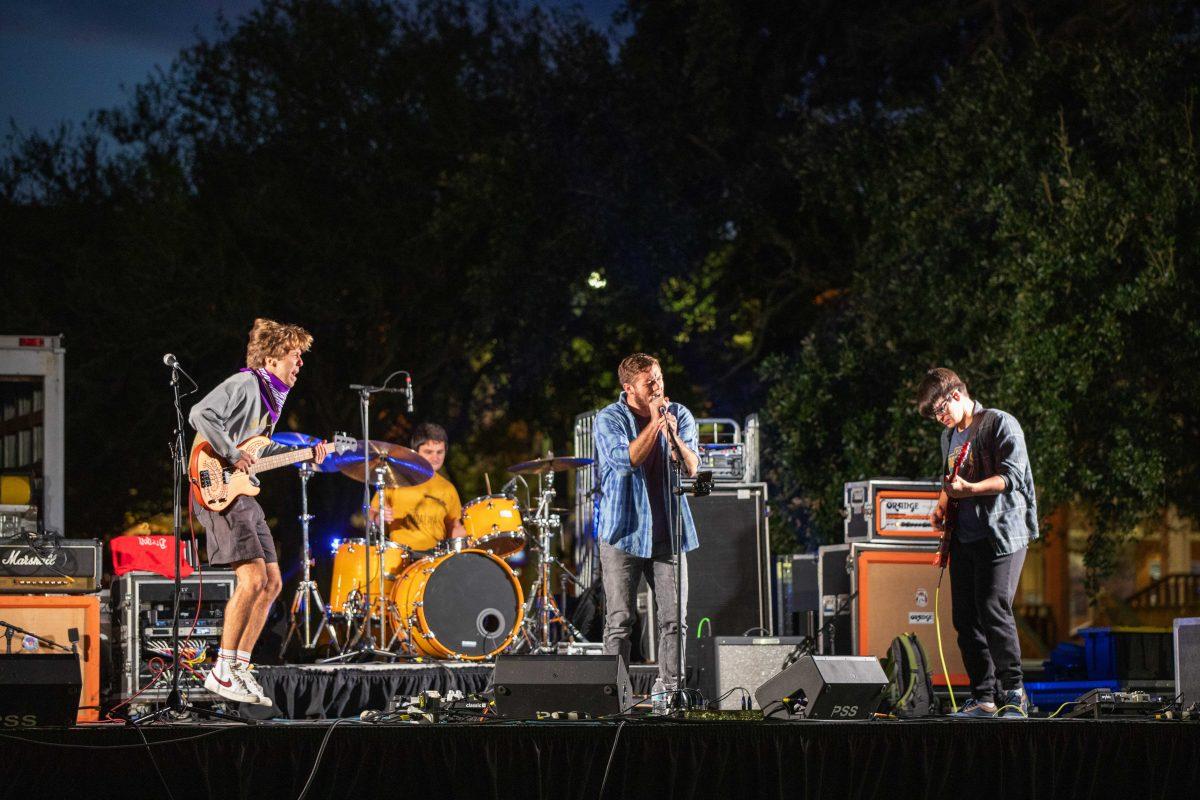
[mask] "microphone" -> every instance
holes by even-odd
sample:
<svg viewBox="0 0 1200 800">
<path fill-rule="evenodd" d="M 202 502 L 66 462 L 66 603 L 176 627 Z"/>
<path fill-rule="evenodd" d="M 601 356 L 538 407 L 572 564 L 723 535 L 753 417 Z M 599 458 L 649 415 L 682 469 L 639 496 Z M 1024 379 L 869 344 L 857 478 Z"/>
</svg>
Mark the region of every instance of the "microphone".
<svg viewBox="0 0 1200 800">
<path fill-rule="evenodd" d="M 414 411 L 413 401 L 412 380 L 411 376 L 406 373 L 406 382 L 405 391 L 407 402 L 407 410 L 408 414 L 412 414 Z"/>
<path fill-rule="evenodd" d="M 164 364 L 172 368 L 172 385 L 177 384 L 177 373 L 183 375 L 191 385 L 193 391 L 199 388 L 194 380 L 184 369 L 174 354 L 170 353 L 165 353 L 162 358 Z M 188 394 L 192 393 L 189 390 Z"/>
</svg>

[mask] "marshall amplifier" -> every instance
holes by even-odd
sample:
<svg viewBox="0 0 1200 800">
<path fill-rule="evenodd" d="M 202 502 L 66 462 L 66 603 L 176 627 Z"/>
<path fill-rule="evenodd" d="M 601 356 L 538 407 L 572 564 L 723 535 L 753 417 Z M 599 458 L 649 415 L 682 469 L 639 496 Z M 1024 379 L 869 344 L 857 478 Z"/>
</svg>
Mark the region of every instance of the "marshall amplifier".
<svg viewBox="0 0 1200 800">
<path fill-rule="evenodd" d="M 939 541 L 941 532 L 930 525 L 929 516 L 938 501 L 941 486 L 939 482 L 881 479 L 844 483 L 844 533 L 846 542 L 883 540 Z"/>
<path fill-rule="evenodd" d="M 0 545 L 0 593 L 19 594 L 51 593 L 58 594 L 79 594 L 97 592 L 100 588 L 101 564 L 101 545 L 97 539 L 64 539 L 43 537 L 35 540 L 16 543 L 11 540 Z"/>
</svg>

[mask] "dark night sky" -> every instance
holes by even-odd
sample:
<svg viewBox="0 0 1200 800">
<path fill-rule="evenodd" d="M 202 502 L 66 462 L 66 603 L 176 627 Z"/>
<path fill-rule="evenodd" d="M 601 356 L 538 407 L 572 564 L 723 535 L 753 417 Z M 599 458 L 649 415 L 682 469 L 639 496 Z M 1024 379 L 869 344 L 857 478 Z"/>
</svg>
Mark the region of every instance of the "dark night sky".
<svg viewBox="0 0 1200 800">
<path fill-rule="evenodd" d="M 0 132 L 7 135 L 10 119 L 24 132 L 48 129 L 62 121 L 81 122 L 91 110 L 122 104 L 127 89 L 142 81 L 157 66 L 168 66 L 179 49 L 194 42 L 196 32 L 212 36 L 218 11 L 234 20 L 259 4 L 257 0 L 0 0 Z M 579 6 L 595 26 L 606 30 L 621 0 L 539 0 L 546 9 Z"/>
</svg>

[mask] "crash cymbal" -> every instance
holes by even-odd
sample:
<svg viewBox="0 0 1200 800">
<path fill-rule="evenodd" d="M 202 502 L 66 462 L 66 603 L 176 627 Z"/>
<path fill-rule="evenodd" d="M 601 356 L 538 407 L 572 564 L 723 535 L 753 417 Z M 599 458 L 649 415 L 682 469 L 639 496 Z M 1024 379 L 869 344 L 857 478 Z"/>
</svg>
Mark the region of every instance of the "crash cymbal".
<svg viewBox="0 0 1200 800">
<path fill-rule="evenodd" d="M 383 468 L 384 485 L 389 488 L 403 487 L 420 485 L 431 479 L 435 472 L 428 461 L 414 451 L 404 446 L 384 441 L 373 440 L 368 443 L 366 458 L 369 464 L 370 481 L 374 482 L 376 468 Z M 351 478 L 361 482 L 364 477 L 364 452 L 360 441 L 358 448 L 340 455 L 330 455 L 325 462 L 334 462 L 334 468 Z"/>
<path fill-rule="evenodd" d="M 516 474 L 542 474 L 553 471 L 560 471 L 588 466 L 593 463 L 593 459 L 580 457 L 549 457 L 520 463 L 507 468 L 508 472 Z"/>
<path fill-rule="evenodd" d="M 295 431 L 282 431 L 274 434 L 270 437 L 272 442 L 291 448 L 299 448 L 312 447 L 323 441 L 318 437 Z M 320 465 L 313 462 L 300 462 L 294 465 L 298 469 L 310 468 L 317 472 L 331 473 L 340 471 L 338 465 L 333 463 L 334 456 L 332 452 Z"/>
</svg>

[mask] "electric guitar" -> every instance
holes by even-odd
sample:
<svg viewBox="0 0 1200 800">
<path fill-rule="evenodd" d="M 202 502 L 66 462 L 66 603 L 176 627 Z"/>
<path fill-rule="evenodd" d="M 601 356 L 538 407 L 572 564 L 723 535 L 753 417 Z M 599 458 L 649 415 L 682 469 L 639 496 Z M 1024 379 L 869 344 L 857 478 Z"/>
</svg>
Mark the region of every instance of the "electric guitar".
<svg viewBox="0 0 1200 800">
<path fill-rule="evenodd" d="M 959 499 L 949 498 L 943 520 L 942 532 L 937 553 L 933 562 L 935 566 L 943 567 L 948 564 L 950 543 L 957 524 L 957 518 Z M 972 444 L 972 440 L 965 442 L 955 460 L 952 470 L 943 480 L 946 484 L 958 477 L 961 468 L 966 461 Z"/>
<path fill-rule="evenodd" d="M 198 503 L 215 512 L 223 511 L 240 495 L 256 496 L 261 490 L 256 475 L 269 470 L 310 460 L 315 457 L 315 447 L 310 447 L 287 451 L 256 460 L 247 471 L 238 470 L 217 454 L 209 441 L 199 439 L 192 448 L 189 461 L 189 475 L 193 496 Z M 257 457 L 262 450 L 272 443 L 269 437 L 261 435 L 252 437 L 239 445 L 239 450 Z M 329 445 L 330 453 L 341 454 L 357 447 L 357 440 L 342 434 L 337 434 Z"/>
</svg>

